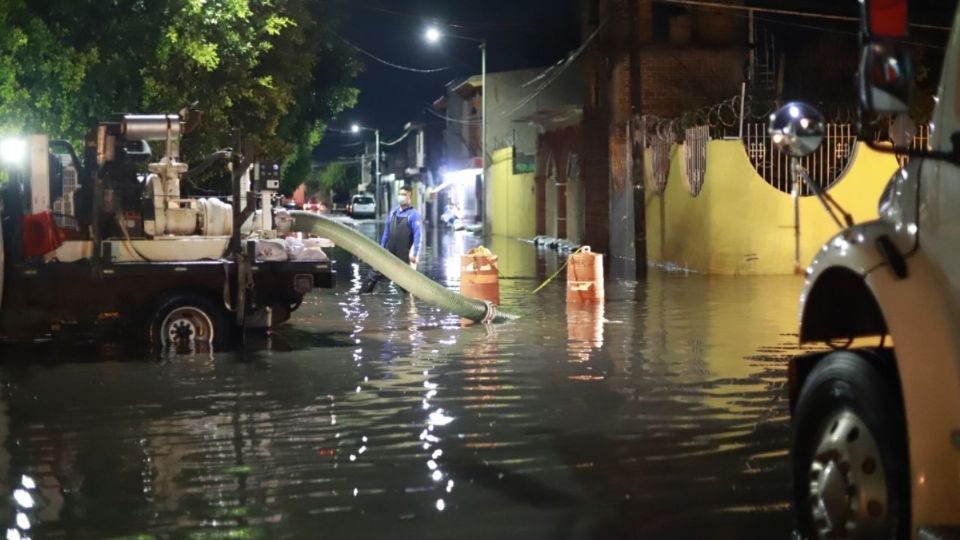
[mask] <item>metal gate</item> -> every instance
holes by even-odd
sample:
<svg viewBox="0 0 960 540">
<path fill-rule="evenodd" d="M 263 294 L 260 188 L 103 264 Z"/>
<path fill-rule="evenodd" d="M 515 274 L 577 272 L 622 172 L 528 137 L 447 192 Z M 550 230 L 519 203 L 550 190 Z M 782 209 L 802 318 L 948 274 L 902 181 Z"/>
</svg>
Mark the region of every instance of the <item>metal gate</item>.
<svg viewBox="0 0 960 540">
<path fill-rule="evenodd" d="M 808 172 L 812 180 L 822 189 L 828 189 L 843 175 L 850 163 L 857 139 L 850 124 L 827 124 L 824 142 L 816 152 L 799 159 L 801 164 Z M 766 123 L 751 123 L 744 126 L 743 143 L 750 160 L 759 175 L 772 186 L 786 193 L 791 193 L 794 185 L 792 177 L 790 157 L 778 151 L 771 141 Z M 809 196 L 814 194 L 807 185 L 801 184 L 800 196 Z"/>
</svg>

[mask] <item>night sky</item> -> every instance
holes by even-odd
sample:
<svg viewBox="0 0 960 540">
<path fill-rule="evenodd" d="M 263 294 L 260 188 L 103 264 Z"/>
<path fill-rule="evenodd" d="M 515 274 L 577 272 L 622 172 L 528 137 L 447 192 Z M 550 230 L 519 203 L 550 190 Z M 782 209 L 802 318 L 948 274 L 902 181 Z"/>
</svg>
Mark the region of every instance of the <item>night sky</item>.
<svg viewBox="0 0 960 540">
<path fill-rule="evenodd" d="M 451 68 L 438 73 L 424 74 L 395 69 L 358 53 L 367 69 L 354 83 L 360 90 L 359 103 L 355 109 L 343 113 L 331 126 L 344 129 L 354 122 L 380 130 L 384 141 L 401 135 L 404 124 L 421 116 L 423 108 L 443 94 L 445 83 L 456 78 L 480 73 L 480 53 L 476 43 L 448 38 L 433 46 L 424 42 L 423 33 L 429 23 L 435 22 L 448 33 L 488 40 L 488 72 L 552 65 L 579 46 L 579 0 L 344 0 L 340 5 L 346 17 L 338 32 L 353 44 L 389 62 L 419 69 Z M 359 153 L 359 147 L 345 146 L 357 140 L 356 136 L 329 132 L 317 154 L 322 159 Z"/>
</svg>

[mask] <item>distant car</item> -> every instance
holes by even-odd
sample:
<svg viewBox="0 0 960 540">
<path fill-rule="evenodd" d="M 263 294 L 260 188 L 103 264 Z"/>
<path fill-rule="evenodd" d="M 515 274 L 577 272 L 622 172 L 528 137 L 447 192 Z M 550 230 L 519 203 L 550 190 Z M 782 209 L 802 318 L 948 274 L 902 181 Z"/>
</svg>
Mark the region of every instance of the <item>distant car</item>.
<svg viewBox="0 0 960 540">
<path fill-rule="evenodd" d="M 368 195 L 355 195 L 352 199 L 348 210 L 350 217 L 356 218 L 361 217 L 374 217 L 376 213 L 376 205 L 373 197 Z"/>
</svg>

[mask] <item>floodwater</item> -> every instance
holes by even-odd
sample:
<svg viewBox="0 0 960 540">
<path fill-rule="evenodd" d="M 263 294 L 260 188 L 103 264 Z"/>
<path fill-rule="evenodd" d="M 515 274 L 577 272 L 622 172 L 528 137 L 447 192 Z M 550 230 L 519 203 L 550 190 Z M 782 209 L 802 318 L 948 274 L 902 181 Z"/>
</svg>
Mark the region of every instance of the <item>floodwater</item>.
<svg viewBox="0 0 960 540">
<path fill-rule="evenodd" d="M 557 266 L 557 255 L 514 240 L 496 239 L 492 249 L 501 255 L 502 303 L 526 314 L 522 320 L 498 326 L 461 328 L 458 319 L 382 283 L 377 295 L 357 296 L 359 271 L 348 254 L 337 251 L 338 289 L 313 293 L 275 338 L 243 352 L 159 359 L 111 345 L 4 352 L 0 372 L 0 490 L 6 493 L 0 514 L 8 538 L 243 538 L 592 539 L 647 538 L 773 539 L 790 537 L 787 400 L 784 389 L 785 358 L 794 351 L 798 279 L 713 277 L 653 272 L 645 283 L 610 280 L 604 308 L 575 310 L 565 305 L 562 278 L 534 297 L 529 292 Z M 459 253 L 478 242 L 472 234 L 433 234 L 422 270 L 439 281 L 457 286 Z"/>
</svg>

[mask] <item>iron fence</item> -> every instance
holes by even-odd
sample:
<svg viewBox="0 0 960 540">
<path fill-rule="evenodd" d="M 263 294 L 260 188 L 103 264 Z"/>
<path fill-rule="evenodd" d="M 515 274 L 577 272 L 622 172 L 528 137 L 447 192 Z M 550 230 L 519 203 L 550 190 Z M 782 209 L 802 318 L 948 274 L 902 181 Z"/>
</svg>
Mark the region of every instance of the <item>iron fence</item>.
<svg viewBox="0 0 960 540">
<path fill-rule="evenodd" d="M 710 139 L 710 126 L 704 125 L 685 129 L 684 153 L 686 172 L 688 183 L 688 188 L 692 196 L 698 196 L 704 184 L 707 164 L 707 144 Z"/>
<path fill-rule="evenodd" d="M 799 159 L 800 163 L 807 171 L 812 181 L 818 185 L 820 189 L 828 189 L 842 176 L 850 162 L 857 141 L 851 124 L 827 124 L 824 142 L 814 153 Z M 743 143 L 750 160 L 759 175 L 772 186 L 783 192 L 792 193 L 794 186 L 790 157 L 778 150 L 772 143 L 766 123 L 749 123 L 744 126 Z M 804 196 L 814 195 L 813 191 L 805 184 L 801 184 L 799 195 Z"/>
</svg>

